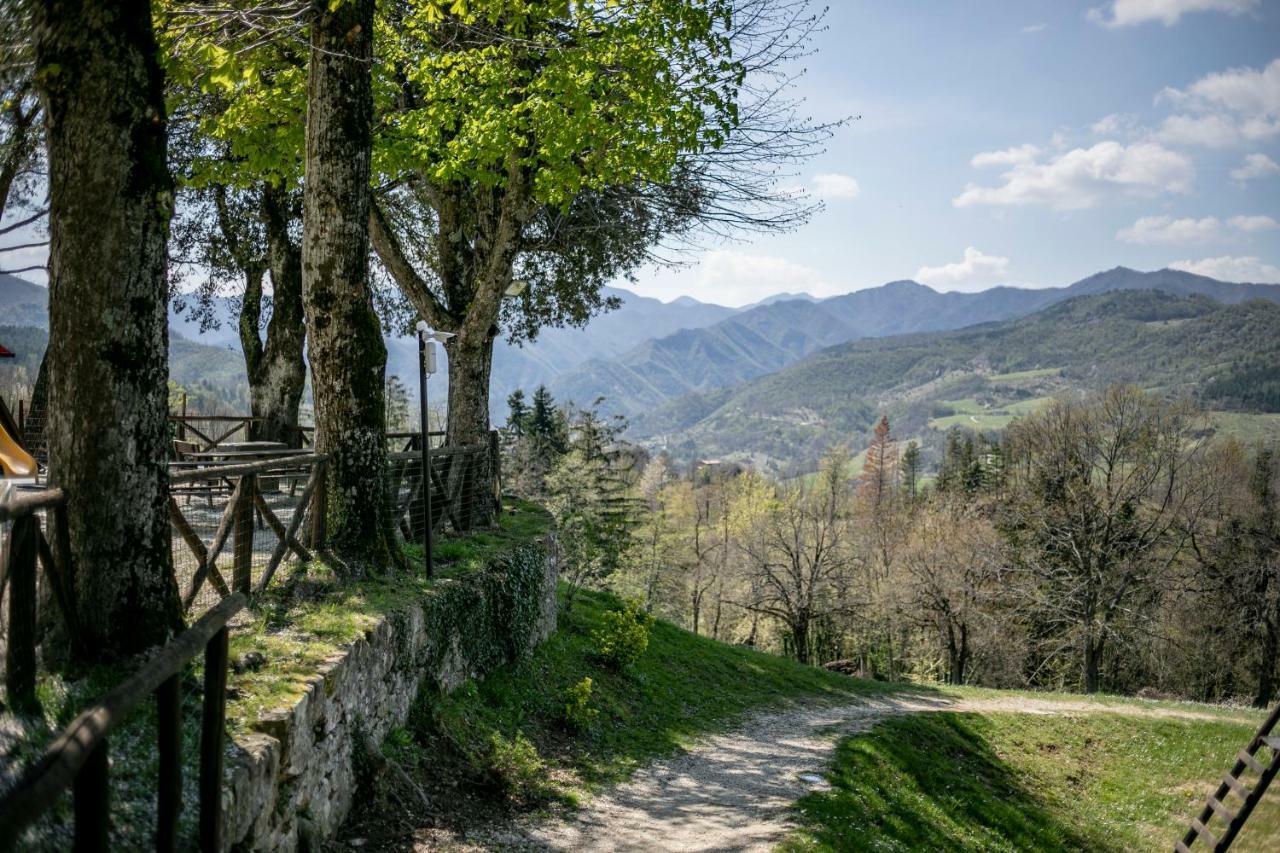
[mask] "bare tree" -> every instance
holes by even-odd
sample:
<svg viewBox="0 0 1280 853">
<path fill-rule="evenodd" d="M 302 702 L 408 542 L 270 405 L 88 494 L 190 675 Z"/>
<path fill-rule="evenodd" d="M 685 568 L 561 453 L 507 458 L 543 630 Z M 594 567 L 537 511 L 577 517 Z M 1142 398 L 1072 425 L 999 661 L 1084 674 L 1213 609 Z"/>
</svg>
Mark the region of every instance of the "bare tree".
<svg viewBox="0 0 1280 853">
<path fill-rule="evenodd" d="M 1182 403 L 1169 403 L 1127 386 L 1118 386 L 1084 402 L 1056 401 L 1042 412 L 1020 421 L 1011 429 L 1012 493 L 1002 522 L 1014 546 L 1018 569 L 1026 574 L 1027 607 L 1049 631 L 1057 651 L 1077 648 L 1083 690 L 1098 691 L 1103 658 L 1112 645 L 1125 641 L 1125 630 L 1140 630 L 1143 615 L 1158 599 L 1169 568 L 1189 543 L 1184 518 L 1197 513 L 1204 494 L 1197 481 L 1202 471 L 1203 442 L 1196 438 L 1194 410 Z"/>
<path fill-rule="evenodd" d="M 850 593 L 850 571 L 854 564 L 850 541 L 848 455 L 839 451 L 826 459 L 815 484 L 783 488 L 759 543 L 746 544 L 752 569 L 758 576 L 759 598 L 741 603 L 744 608 L 777 619 L 785 629 L 791 650 L 802 663 L 810 662 L 814 626 L 824 618 L 850 613 L 857 606 Z"/>
</svg>

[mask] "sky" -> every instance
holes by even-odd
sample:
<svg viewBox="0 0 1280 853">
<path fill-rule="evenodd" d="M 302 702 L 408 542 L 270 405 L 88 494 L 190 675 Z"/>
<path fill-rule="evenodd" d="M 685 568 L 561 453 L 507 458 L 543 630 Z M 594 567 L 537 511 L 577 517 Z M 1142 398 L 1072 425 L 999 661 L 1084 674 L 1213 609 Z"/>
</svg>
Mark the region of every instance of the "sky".
<svg viewBox="0 0 1280 853">
<path fill-rule="evenodd" d="M 737 307 L 783 291 L 833 295 L 908 277 L 940 290 L 978 290 L 995 285 L 1062 286 L 1118 264 L 1145 270 L 1173 266 L 1227 280 L 1280 283 L 1280 0 L 936 0 L 909 2 L 834 0 L 796 92 L 816 121 L 855 117 L 830 140 L 824 152 L 780 184 L 804 188 L 825 205 L 808 223 L 791 233 L 699 245 L 680 269 L 645 269 L 623 286 L 667 301 L 683 295 Z M 6 255 L 8 268 L 43 261 L 43 249 Z"/>
<path fill-rule="evenodd" d="M 880 0 L 835 0 L 796 91 L 817 120 L 856 116 L 788 183 L 805 185 L 826 207 L 794 233 L 703 245 L 680 271 L 645 269 L 625 287 L 666 300 L 683 295 L 736 307 L 781 291 L 832 295 L 908 277 L 940 290 L 979 290 L 996 284 L 1061 286 L 1117 264 L 1145 270 L 1172 266 L 1231 281 L 1280 282 L 1280 0 L 1043 0 L 885 3 Z"/>
</svg>

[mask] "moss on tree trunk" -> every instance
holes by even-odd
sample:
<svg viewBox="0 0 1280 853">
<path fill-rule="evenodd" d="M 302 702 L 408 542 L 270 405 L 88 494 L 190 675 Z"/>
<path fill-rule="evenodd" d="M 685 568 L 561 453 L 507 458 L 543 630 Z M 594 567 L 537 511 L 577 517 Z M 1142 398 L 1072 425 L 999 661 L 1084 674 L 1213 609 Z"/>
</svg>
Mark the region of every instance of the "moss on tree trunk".
<svg viewBox="0 0 1280 853">
<path fill-rule="evenodd" d="M 167 237 L 174 192 L 166 161 L 166 125 L 162 74 L 147 0 L 42 0 L 34 5 L 38 85 L 46 108 L 50 204 L 49 452 L 51 481 L 65 489 L 83 651 L 98 659 L 129 654 L 163 641 L 183 623 L 171 564 L 167 472 Z"/>
<path fill-rule="evenodd" d="M 365 566 L 378 570 L 398 561 L 387 495 L 384 382 L 386 352 L 369 285 L 367 225 L 370 205 L 370 166 L 373 108 L 371 79 L 373 0 L 349 0 L 333 9 L 327 2 L 315 3 L 311 27 L 302 256 L 303 293 L 315 405 L 317 450 L 331 455 L 329 498 L 331 545 L 353 571 Z"/>
</svg>

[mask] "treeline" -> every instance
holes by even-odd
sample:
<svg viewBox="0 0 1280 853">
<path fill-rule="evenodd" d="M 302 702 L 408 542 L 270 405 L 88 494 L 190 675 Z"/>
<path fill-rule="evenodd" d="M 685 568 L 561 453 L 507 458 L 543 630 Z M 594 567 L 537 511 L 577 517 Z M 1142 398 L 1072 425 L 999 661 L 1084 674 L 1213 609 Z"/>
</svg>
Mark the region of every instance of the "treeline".
<svg viewBox="0 0 1280 853">
<path fill-rule="evenodd" d="M 639 599 L 648 609 L 703 635 L 762 647 L 877 678 L 930 680 L 997 686 L 1165 694 L 1205 700 L 1243 698 L 1262 704 L 1273 698 L 1280 641 L 1280 459 L 1275 448 L 1206 440 L 1202 414 L 1193 407 L 1119 385 L 1091 398 L 1056 402 L 993 437 L 952 430 L 937 472 L 922 472 L 916 445 L 895 442 L 888 419 L 881 419 L 860 470 L 853 470 L 848 447 L 832 448 L 815 475 L 776 483 L 745 467 L 709 460 L 677 472 L 665 456 L 651 457 L 620 444 L 594 454 L 603 476 L 626 484 L 626 534 L 601 528 L 600 550 L 582 549 L 582 558 L 598 560 L 588 579 Z M 562 423 L 557 442 L 508 426 L 508 463 L 523 485 L 556 502 L 566 458 L 588 454 L 573 427 L 583 415 L 559 414 L 543 391 L 544 421 Z"/>
</svg>

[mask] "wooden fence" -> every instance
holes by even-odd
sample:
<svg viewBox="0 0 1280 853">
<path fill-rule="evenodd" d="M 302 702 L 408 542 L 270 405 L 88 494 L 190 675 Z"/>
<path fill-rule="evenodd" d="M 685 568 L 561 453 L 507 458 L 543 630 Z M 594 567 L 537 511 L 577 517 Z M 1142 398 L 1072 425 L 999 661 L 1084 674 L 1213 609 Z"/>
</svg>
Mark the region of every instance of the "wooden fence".
<svg viewBox="0 0 1280 853">
<path fill-rule="evenodd" d="M 222 788 L 228 648 L 228 621 L 247 604 L 247 597 L 237 591 L 222 601 L 141 668 L 64 728 L 42 755 L 0 801 L 0 850 L 17 849 L 22 831 L 53 807 L 66 788 L 73 791 L 74 843 L 75 851 L 101 851 L 109 848 L 109 734 L 152 694 L 157 705 L 158 771 L 155 779 L 157 810 L 155 848 L 159 851 L 177 850 L 179 813 L 182 807 L 182 725 L 181 676 L 187 664 L 203 651 L 204 671 L 199 753 L 199 848 L 208 852 L 222 849 Z"/>
</svg>

